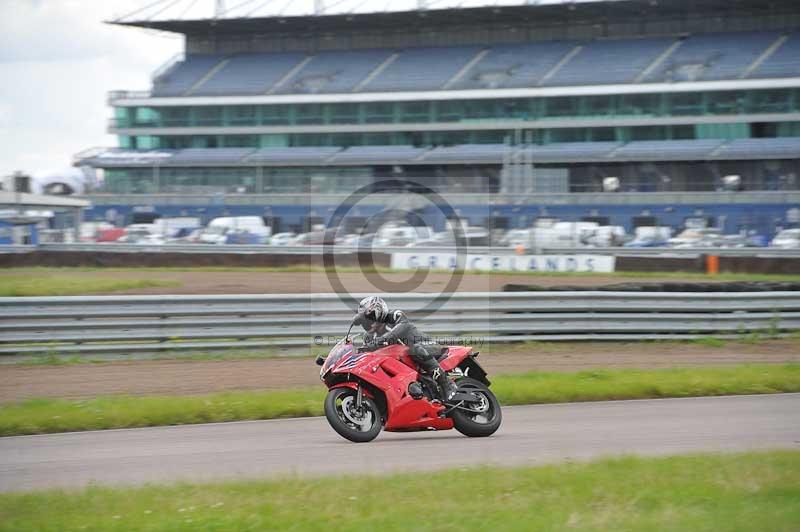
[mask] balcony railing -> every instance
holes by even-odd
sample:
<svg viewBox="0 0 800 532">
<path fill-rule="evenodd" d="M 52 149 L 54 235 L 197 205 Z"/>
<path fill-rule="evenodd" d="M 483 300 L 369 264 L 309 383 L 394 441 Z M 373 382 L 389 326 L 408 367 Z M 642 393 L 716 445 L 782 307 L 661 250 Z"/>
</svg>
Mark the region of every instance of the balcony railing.
<svg viewBox="0 0 800 532">
<path fill-rule="evenodd" d="M 151 91 L 135 91 L 117 90 L 115 91 L 110 91 L 108 94 L 108 103 L 112 104 L 120 100 L 129 99 L 146 99 L 151 97 Z"/>
</svg>

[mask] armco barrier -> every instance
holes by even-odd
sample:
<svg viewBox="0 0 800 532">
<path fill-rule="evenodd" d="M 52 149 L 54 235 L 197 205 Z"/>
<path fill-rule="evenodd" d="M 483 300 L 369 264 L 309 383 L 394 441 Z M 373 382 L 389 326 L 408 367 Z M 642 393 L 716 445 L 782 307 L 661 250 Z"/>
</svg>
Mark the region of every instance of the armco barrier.
<svg viewBox="0 0 800 532">
<path fill-rule="evenodd" d="M 185 350 L 310 346 L 344 334 L 353 311 L 334 294 L 292 294 L 284 295 L 160 296 L 104 296 L 0 298 L 0 354 L 93 353 L 132 353 Z M 422 329 L 436 338 L 468 337 L 472 343 L 536 340 L 640 340 L 695 337 L 709 335 L 728 336 L 758 331 L 780 334 L 800 329 L 800 291 L 770 292 L 706 293 L 564 291 L 540 292 L 456 293 L 434 314 L 419 320 Z M 392 306 L 407 309 L 411 316 L 435 297 L 431 294 L 388 294 Z"/>
</svg>

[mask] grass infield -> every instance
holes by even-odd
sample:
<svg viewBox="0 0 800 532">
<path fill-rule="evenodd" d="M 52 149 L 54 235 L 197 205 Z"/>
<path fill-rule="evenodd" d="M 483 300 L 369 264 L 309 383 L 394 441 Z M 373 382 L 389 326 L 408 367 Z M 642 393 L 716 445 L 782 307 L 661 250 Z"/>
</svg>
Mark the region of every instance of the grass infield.
<svg viewBox="0 0 800 532">
<path fill-rule="evenodd" d="M 321 385 L 313 388 L 257 392 L 231 392 L 197 396 L 110 396 L 86 400 L 34 399 L 20 403 L 0 405 L 0 436 L 121 428 L 311 416 L 322 415 L 323 399 L 327 391 Z M 584 371 L 575 373 L 551 372 L 536 372 L 492 377 L 492 388 L 503 405 L 632 399 L 800 392 L 800 364 L 786 364 L 644 370 L 625 369 Z"/>
<path fill-rule="evenodd" d="M 117 488 L 93 486 L 80 491 L 55 491 L 0 495 L 0 531 L 71 530 L 103 531 L 292 530 L 423 530 L 452 531 L 475 530 L 534 531 L 572 530 L 581 531 L 754 531 L 795 532 L 800 521 L 800 452 L 777 451 L 737 454 L 706 454 L 657 458 L 626 457 L 592 462 L 517 468 L 482 467 L 397 475 L 339 477 L 308 480 L 293 478 L 273 480 Z"/>
<path fill-rule="evenodd" d="M 71 277 L 66 275 L 58 276 L 2 275 L 0 279 L 0 297 L 47 296 L 78 295 L 154 287 L 179 286 L 181 282 L 169 280 L 89 278 Z"/>
</svg>

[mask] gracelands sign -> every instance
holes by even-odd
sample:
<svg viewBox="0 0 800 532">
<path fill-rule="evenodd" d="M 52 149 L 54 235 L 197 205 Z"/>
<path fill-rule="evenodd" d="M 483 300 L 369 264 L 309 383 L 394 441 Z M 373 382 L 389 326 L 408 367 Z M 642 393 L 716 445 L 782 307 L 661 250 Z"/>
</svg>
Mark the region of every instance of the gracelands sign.
<svg viewBox="0 0 800 532">
<path fill-rule="evenodd" d="M 486 271 L 531 271 L 554 272 L 613 272 L 615 267 L 615 256 L 595 255 L 492 255 L 468 254 L 465 263 L 465 270 Z M 456 269 L 457 261 L 455 253 L 424 253 L 400 252 L 392 254 L 391 267 L 395 269 L 411 270 L 418 269 L 428 269 L 451 270 Z"/>
</svg>

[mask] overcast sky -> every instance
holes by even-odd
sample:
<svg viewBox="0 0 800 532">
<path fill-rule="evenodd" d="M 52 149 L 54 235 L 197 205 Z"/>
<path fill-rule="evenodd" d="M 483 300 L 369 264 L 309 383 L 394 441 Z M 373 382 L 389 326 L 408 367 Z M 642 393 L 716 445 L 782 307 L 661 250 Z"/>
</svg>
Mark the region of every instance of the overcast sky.
<svg viewBox="0 0 800 532">
<path fill-rule="evenodd" d="M 107 121 L 112 111 L 105 102 L 109 90 L 148 90 L 150 83 L 150 73 L 182 50 L 182 38 L 178 36 L 110 25 L 102 23 L 153 4 L 154 0 L 0 0 L 0 176 L 19 170 L 34 173 L 70 167 L 73 154 L 92 147 L 115 145 L 115 138 L 106 133 Z M 226 0 L 231 16 L 273 15 L 282 9 L 285 14 L 309 13 L 314 0 Z M 149 18 L 203 18 L 212 15 L 215 0 L 161 0 L 168 8 L 164 11 L 157 5 L 140 13 Z M 333 11 L 372 11 L 414 9 L 416 0 L 327 0 Z M 430 7 L 441 8 L 451 5 L 518 4 L 521 0 L 499 0 L 495 2 L 459 0 L 428 0 Z M 538 0 L 542 3 L 556 3 L 564 0 Z"/>
<path fill-rule="evenodd" d="M 115 138 L 106 133 L 106 123 L 112 112 L 106 103 L 106 93 L 113 89 L 148 89 L 150 72 L 181 50 L 182 40 L 177 37 L 108 25 L 103 22 L 133 4 L 130 0 L 0 0 L 0 176 L 16 170 L 36 172 L 69 167 L 74 154 L 93 146 L 114 146 Z"/>
</svg>

